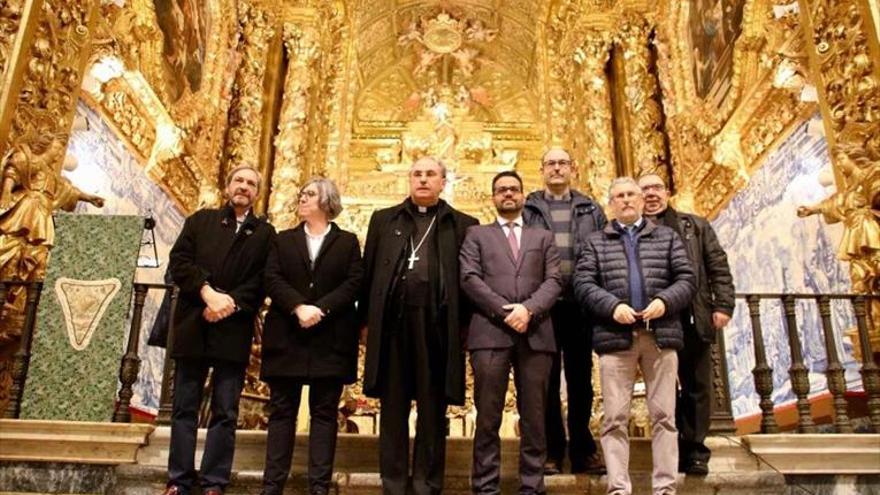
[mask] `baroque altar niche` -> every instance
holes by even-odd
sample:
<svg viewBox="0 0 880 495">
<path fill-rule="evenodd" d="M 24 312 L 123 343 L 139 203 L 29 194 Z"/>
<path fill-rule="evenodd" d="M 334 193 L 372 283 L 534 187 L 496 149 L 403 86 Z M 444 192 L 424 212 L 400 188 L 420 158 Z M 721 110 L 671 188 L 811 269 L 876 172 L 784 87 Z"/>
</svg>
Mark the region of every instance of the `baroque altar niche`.
<svg viewBox="0 0 880 495">
<path fill-rule="evenodd" d="M 413 160 L 425 155 L 437 156 L 447 164 L 448 184 L 443 197 L 465 211 L 487 220 L 493 215 L 489 197 L 491 178 L 499 171 L 520 168 L 519 164 L 533 162 L 540 151 L 536 127 L 536 99 L 529 85 L 528 73 L 534 68 L 513 67 L 506 53 L 511 42 L 504 19 L 492 13 L 491 9 L 413 6 L 398 9 L 393 35 L 378 43 L 368 40 L 370 55 L 359 61 L 359 69 L 367 81 L 356 98 L 349 162 L 349 178 L 345 192 L 346 200 L 352 207 L 342 216 L 367 217 L 373 209 L 399 201 L 409 191 L 406 173 Z M 532 174 L 524 174 L 528 188 L 541 183 L 536 166 Z M 359 232 L 365 229 L 366 221 L 351 218 L 350 226 Z M 388 20 L 377 19 L 362 28 L 368 32 L 376 25 L 387 25 Z"/>
</svg>

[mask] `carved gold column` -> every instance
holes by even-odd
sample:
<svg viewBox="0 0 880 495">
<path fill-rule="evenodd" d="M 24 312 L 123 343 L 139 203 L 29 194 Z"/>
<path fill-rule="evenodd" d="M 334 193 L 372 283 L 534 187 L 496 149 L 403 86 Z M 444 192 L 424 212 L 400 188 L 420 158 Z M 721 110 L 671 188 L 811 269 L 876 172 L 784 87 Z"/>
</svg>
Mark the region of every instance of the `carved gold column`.
<svg viewBox="0 0 880 495">
<path fill-rule="evenodd" d="M 284 47 L 288 58 L 288 67 L 284 83 L 283 99 L 279 124 L 275 141 L 274 167 L 271 179 L 272 188 L 269 200 L 269 216 L 274 226 L 279 230 L 292 227 L 296 219 L 296 204 L 304 170 L 304 156 L 308 142 L 308 119 L 311 102 L 313 72 L 318 55 L 317 34 L 312 28 L 303 29 L 289 22 L 283 26 Z"/>
<path fill-rule="evenodd" d="M 6 0 L 3 5 L 2 22 L 0 26 L 0 148 L 7 143 L 7 137 L 11 120 L 16 107 L 15 103 L 18 97 L 26 64 L 30 57 L 27 49 L 32 45 L 33 33 L 36 28 L 42 2 L 38 0 Z"/>
<path fill-rule="evenodd" d="M 268 48 L 275 31 L 268 14 L 247 1 L 239 1 L 239 19 L 241 30 L 240 52 L 242 61 L 236 73 L 229 116 L 229 127 L 227 140 L 225 169 L 221 179 L 225 180 L 226 172 L 236 165 L 242 163 L 248 163 L 260 167 L 260 145 L 261 141 L 263 101 L 263 82 L 265 74 Z"/>
<path fill-rule="evenodd" d="M 648 173 L 658 174 L 665 180 L 669 180 L 667 150 L 663 131 L 662 112 L 659 100 L 659 86 L 655 75 L 652 70 L 652 58 L 649 46 L 649 39 L 652 29 L 651 25 L 640 15 L 626 15 L 622 28 L 617 34 L 617 48 L 613 64 L 617 77 L 618 91 L 617 95 L 623 97 L 632 156 L 631 170 L 627 167 L 626 171 L 636 176 Z"/>
<path fill-rule="evenodd" d="M 611 37 L 607 32 L 596 31 L 588 33 L 582 45 L 575 53 L 575 61 L 580 65 L 579 82 L 582 96 L 579 111 L 582 117 L 584 133 L 581 137 L 585 156 L 581 168 L 581 173 L 588 175 L 587 180 L 594 196 L 604 204 L 604 198 L 612 180 L 618 175 L 614 150 L 613 122 L 609 83 L 605 70 L 610 57 Z"/>
<path fill-rule="evenodd" d="M 801 20 L 805 33 L 811 74 L 818 90 L 821 111 L 837 179 L 837 193 L 819 204 L 798 212 L 802 214 L 822 213 L 828 223 L 843 222 L 844 234 L 838 253 L 838 257 L 849 262 L 854 292 L 880 293 L 880 224 L 871 210 L 880 203 L 880 62 L 880 49 L 872 21 L 869 2 L 865 0 L 843 2 L 828 0 L 799 0 Z M 871 341 L 875 349 L 880 345 L 880 303 L 876 299 L 871 305 L 870 314 L 873 325 Z"/>
</svg>

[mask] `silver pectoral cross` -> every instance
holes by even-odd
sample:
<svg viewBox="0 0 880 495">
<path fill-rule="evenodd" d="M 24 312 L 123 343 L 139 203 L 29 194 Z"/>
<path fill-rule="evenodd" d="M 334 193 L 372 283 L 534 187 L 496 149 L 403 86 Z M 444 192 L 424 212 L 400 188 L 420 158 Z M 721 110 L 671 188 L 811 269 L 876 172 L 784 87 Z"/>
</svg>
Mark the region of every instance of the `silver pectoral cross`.
<svg viewBox="0 0 880 495">
<path fill-rule="evenodd" d="M 414 252 L 409 256 L 408 260 L 409 264 L 408 265 L 408 269 L 411 270 L 414 268 L 414 264 L 415 262 L 420 260 L 420 257 L 416 256 Z"/>
</svg>

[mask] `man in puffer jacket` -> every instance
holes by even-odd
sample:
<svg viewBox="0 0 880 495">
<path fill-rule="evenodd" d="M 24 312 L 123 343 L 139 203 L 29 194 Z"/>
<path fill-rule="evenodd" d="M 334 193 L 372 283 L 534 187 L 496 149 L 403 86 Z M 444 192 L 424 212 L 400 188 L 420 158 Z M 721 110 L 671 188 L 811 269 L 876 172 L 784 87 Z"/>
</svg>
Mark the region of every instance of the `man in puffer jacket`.
<svg viewBox="0 0 880 495">
<path fill-rule="evenodd" d="M 695 293 L 695 275 L 680 236 L 671 228 L 656 225 L 643 218 L 644 200 L 641 189 L 631 177 L 621 177 L 613 181 L 609 193 L 609 204 L 615 219 L 601 231 L 591 235 L 579 256 L 573 282 L 576 297 L 597 319 L 593 335 L 593 348 L 598 353 L 604 412 L 601 439 L 608 475 L 608 494 L 631 495 L 632 487 L 627 469 L 629 458 L 628 428 L 632 393 L 638 365 L 641 369 L 647 387 L 647 403 L 652 423 L 653 495 L 674 495 L 678 456 L 677 432 L 675 422 L 676 381 L 678 360 L 676 351 L 683 347 L 683 332 L 679 313 L 687 308 Z"/>
</svg>

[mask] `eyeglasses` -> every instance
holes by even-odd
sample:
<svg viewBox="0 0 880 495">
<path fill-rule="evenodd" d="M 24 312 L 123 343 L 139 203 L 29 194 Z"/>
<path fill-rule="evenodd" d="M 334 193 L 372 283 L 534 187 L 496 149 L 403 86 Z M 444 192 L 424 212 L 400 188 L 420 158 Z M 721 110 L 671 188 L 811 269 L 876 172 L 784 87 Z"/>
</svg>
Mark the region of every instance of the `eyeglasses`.
<svg viewBox="0 0 880 495">
<path fill-rule="evenodd" d="M 307 190 L 309 189 L 305 190 L 301 190 L 298 195 L 299 198 L 306 197 L 310 198 L 318 196 L 318 192 L 317 192 L 313 190 Z"/>
<path fill-rule="evenodd" d="M 494 194 L 498 195 L 503 194 L 510 192 L 516 194 L 523 192 L 520 186 L 500 186 L 494 189 Z"/>
<path fill-rule="evenodd" d="M 572 160 L 549 160 L 542 163 L 543 167 L 555 167 L 566 168 L 572 165 Z"/>
<path fill-rule="evenodd" d="M 666 189 L 666 186 L 662 184 L 647 184 L 641 187 L 642 190 L 647 192 L 648 191 L 662 191 Z"/>
</svg>

